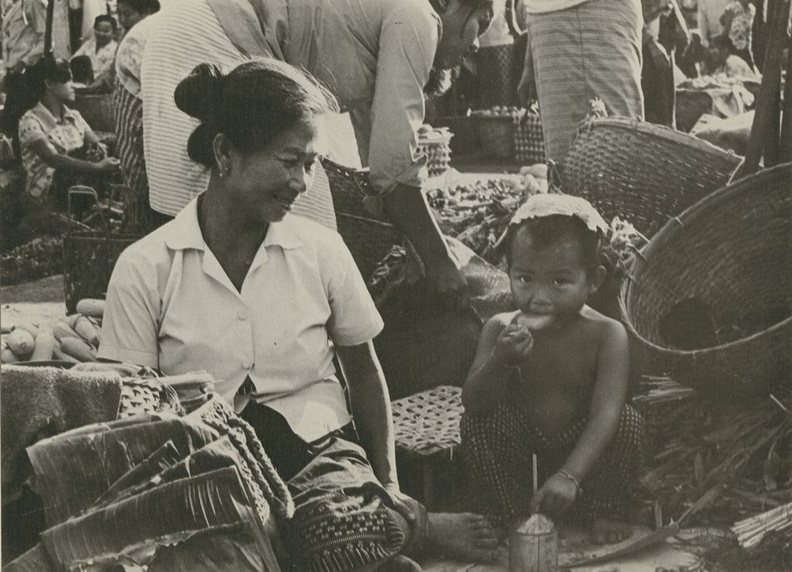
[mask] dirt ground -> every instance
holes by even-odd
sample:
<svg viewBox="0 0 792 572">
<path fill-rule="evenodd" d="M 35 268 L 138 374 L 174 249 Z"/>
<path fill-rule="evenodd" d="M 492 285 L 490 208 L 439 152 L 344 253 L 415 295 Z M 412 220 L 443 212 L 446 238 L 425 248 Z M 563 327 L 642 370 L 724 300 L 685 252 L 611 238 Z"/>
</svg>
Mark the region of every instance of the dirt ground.
<svg viewBox="0 0 792 572">
<path fill-rule="evenodd" d="M 0 288 L 0 325 L 5 328 L 13 327 L 21 322 L 29 322 L 40 325 L 54 321 L 66 314 L 64 300 L 63 275 L 58 275 L 32 282 L 10 286 Z"/>
</svg>

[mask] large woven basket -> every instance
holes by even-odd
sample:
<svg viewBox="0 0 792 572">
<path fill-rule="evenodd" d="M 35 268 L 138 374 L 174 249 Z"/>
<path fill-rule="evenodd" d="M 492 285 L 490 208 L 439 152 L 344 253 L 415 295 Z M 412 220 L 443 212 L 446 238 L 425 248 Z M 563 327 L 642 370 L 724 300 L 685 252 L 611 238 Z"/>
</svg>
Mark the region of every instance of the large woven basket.
<svg viewBox="0 0 792 572">
<path fill-rule="evenodd" d="M 780 383 L 792 383 L 792 163 L 759 172 L 713 193 L 685 211 L 662 228 L 636 259 L 631 280 L 624 283 L 620 299 L 624 321 L 629 331 L 644 347 L 655 364 L 680 383 L 726 397 L 762 394 Z M 661 334 L 661 323 L 683 300 L 701 301 L 710 311 L 715 345 L 686 351 L 670 347 Z M 694 321 L 685 315 L 685 328 L 700 332 Z"/>
<path fill-rule="evenodd" d="M 369 182 L 368 172 L 344 167 L 328 159 L 323 159 L 323 166 L 327 174 L 335 211 L 338 231 L 349 249 L 363 277 L 367 282 L 378 263 L 393 246 L 404 242 L 404 235 L 392 225 L 382 213 L 377 213 L 373 208 L 366 204 L 366 200 L 376 204 L 379 200 Z"/>
<path fill-rule="evenodd" d="M 589 121 L 583 124 L 565 160 L 562 182 L 564 192 L 587 198 L 608 221 L 617 216 L 626 219 L 645 235 L 650 236 L 659 230 L 667 221 L 708 194 L 725 185 L 742 159 L 709 143 L 665 127 L 624 118 L 603 118 Z"/>
<path fill-rule="evenodd" d="M 68 314 L 75 313 L 77 302 L 84 298 L 104 298 L 115 263 L 123 250 L 140 238 L 138 236 L 109 234 L 101 231 L 82 231 L 66 234 L 63 238 L 63 252 L 65 299 Z"/>
</svg>

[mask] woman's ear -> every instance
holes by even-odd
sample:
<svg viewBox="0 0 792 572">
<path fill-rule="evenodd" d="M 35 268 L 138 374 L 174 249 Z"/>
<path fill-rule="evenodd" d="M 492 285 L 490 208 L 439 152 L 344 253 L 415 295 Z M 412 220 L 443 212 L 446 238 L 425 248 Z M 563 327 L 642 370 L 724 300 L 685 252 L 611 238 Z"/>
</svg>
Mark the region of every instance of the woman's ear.
<svg viewBox="0 0 792 572">
<path fill-rule="evenodd" d="M 605 279 L 607 274 L 607 270 L 604 266 L 600 265 L 590 275 L 588 280 L 588 284 L 589 294 L 595 293 L 602 285 Z"/>
<path fill-rule="evenodd" d="M 229 138 L 223 133 L 218 133 L 214 138 L 212 143 L 215 162 L 218 172 L 221 177 L 229 174 L 231 166 L 231 154 L 233 146 Z"/>
</svg>

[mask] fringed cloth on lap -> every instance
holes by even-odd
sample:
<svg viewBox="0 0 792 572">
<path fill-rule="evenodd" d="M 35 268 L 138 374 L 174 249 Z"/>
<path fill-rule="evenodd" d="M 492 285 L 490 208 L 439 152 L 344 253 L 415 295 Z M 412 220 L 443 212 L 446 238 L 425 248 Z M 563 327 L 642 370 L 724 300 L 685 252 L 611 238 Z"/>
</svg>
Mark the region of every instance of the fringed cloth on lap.
<svg viewBox="0 0 792 572">
<path fill-rule="evenodd" d="M 547 157 L 559 163 L 563 162 L 576 134 L 579 123 L 585 118 L 589 110 L 588 101 L 598 97 L 604 101 L 608 115 L 638 118 L 643 118 L 643 97 L 641 89 L 642 43 L 642 13 L 640 0 L 590 0 L 571 8 L 540 14 L 530 14 L 527 22 L 528 34 L 533 61 Z"/>
<path fill-rule="evenodd" d="M 561 468 L 582 434 L 588 420 L 582 419 L 556 435 L 546 435 L 531 424 L 519 407 L 503 401 L 491 412 L 476 416 L 464 414 L 461 423 L 462 450 L 471 480 L 472 509 L 490 518 L 495 526 L 506 526 L 519 517 L 528 516 L 532 492 L 532 454 L 538 457 L 539 486 L 551 475 Z M 626 404 L 622 412 L 617 432 L 592 470 L 582 482 L 583 493 L 578 497 L 573 510 L 585 518 L 604 517 L 618 520 L 625 517 L 630 489 L 637 477 L 641 464 L 644 436 L 644 422 L 638 411 Z"/>
<path fill-rule="evenodd" d="M 391 497 L 377 479 L 351 425 L 340 428 L 313 442 L 307 443 L 295 434 L 281 415 L 268 407 L 252 402 L 239 415 L 253 427 L 276 468 L 286 481 L 295 505 L 294 516 L 284 524 L 282 536 L 291 560 L 291 567 L 283 569 L 304 572 L 340 572 L 382 562 L 399 553 L 407 540 L 390 510 L 394 507 Z"/>
</svg>

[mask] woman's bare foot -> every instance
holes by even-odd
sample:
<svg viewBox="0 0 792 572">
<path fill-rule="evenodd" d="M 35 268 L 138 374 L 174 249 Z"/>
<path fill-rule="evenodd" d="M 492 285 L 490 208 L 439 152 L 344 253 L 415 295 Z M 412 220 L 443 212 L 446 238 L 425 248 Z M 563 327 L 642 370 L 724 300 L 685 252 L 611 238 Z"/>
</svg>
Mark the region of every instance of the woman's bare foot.
<svg viewBox="0 0 792 572">
<path fill-rule="evenodd" d="M 428 513 L 429 529 L 428 543 L 433 550 L 449 557 L 464 561 L 486 563 L 496 561 L 498 540 L 496 531 L 486 518 L 480 515 L 469 513 Z"/>
<path fill-rule="evenodd" d="M 401 554 L 398 554 L 377 567 L 375 572 L 421 572 L 422 570 L 421 566 L 411 559 Z"/>
<path fill-rule="evenodd" d="M 631 536 L 631 530 L 624 524 L 613 520 L 602 518 L 596 518 L 592 524 L 590 538 L 592 542 L 599 545 L 610 544 L 614 544 L 623 541 Z"/>
</svg>

